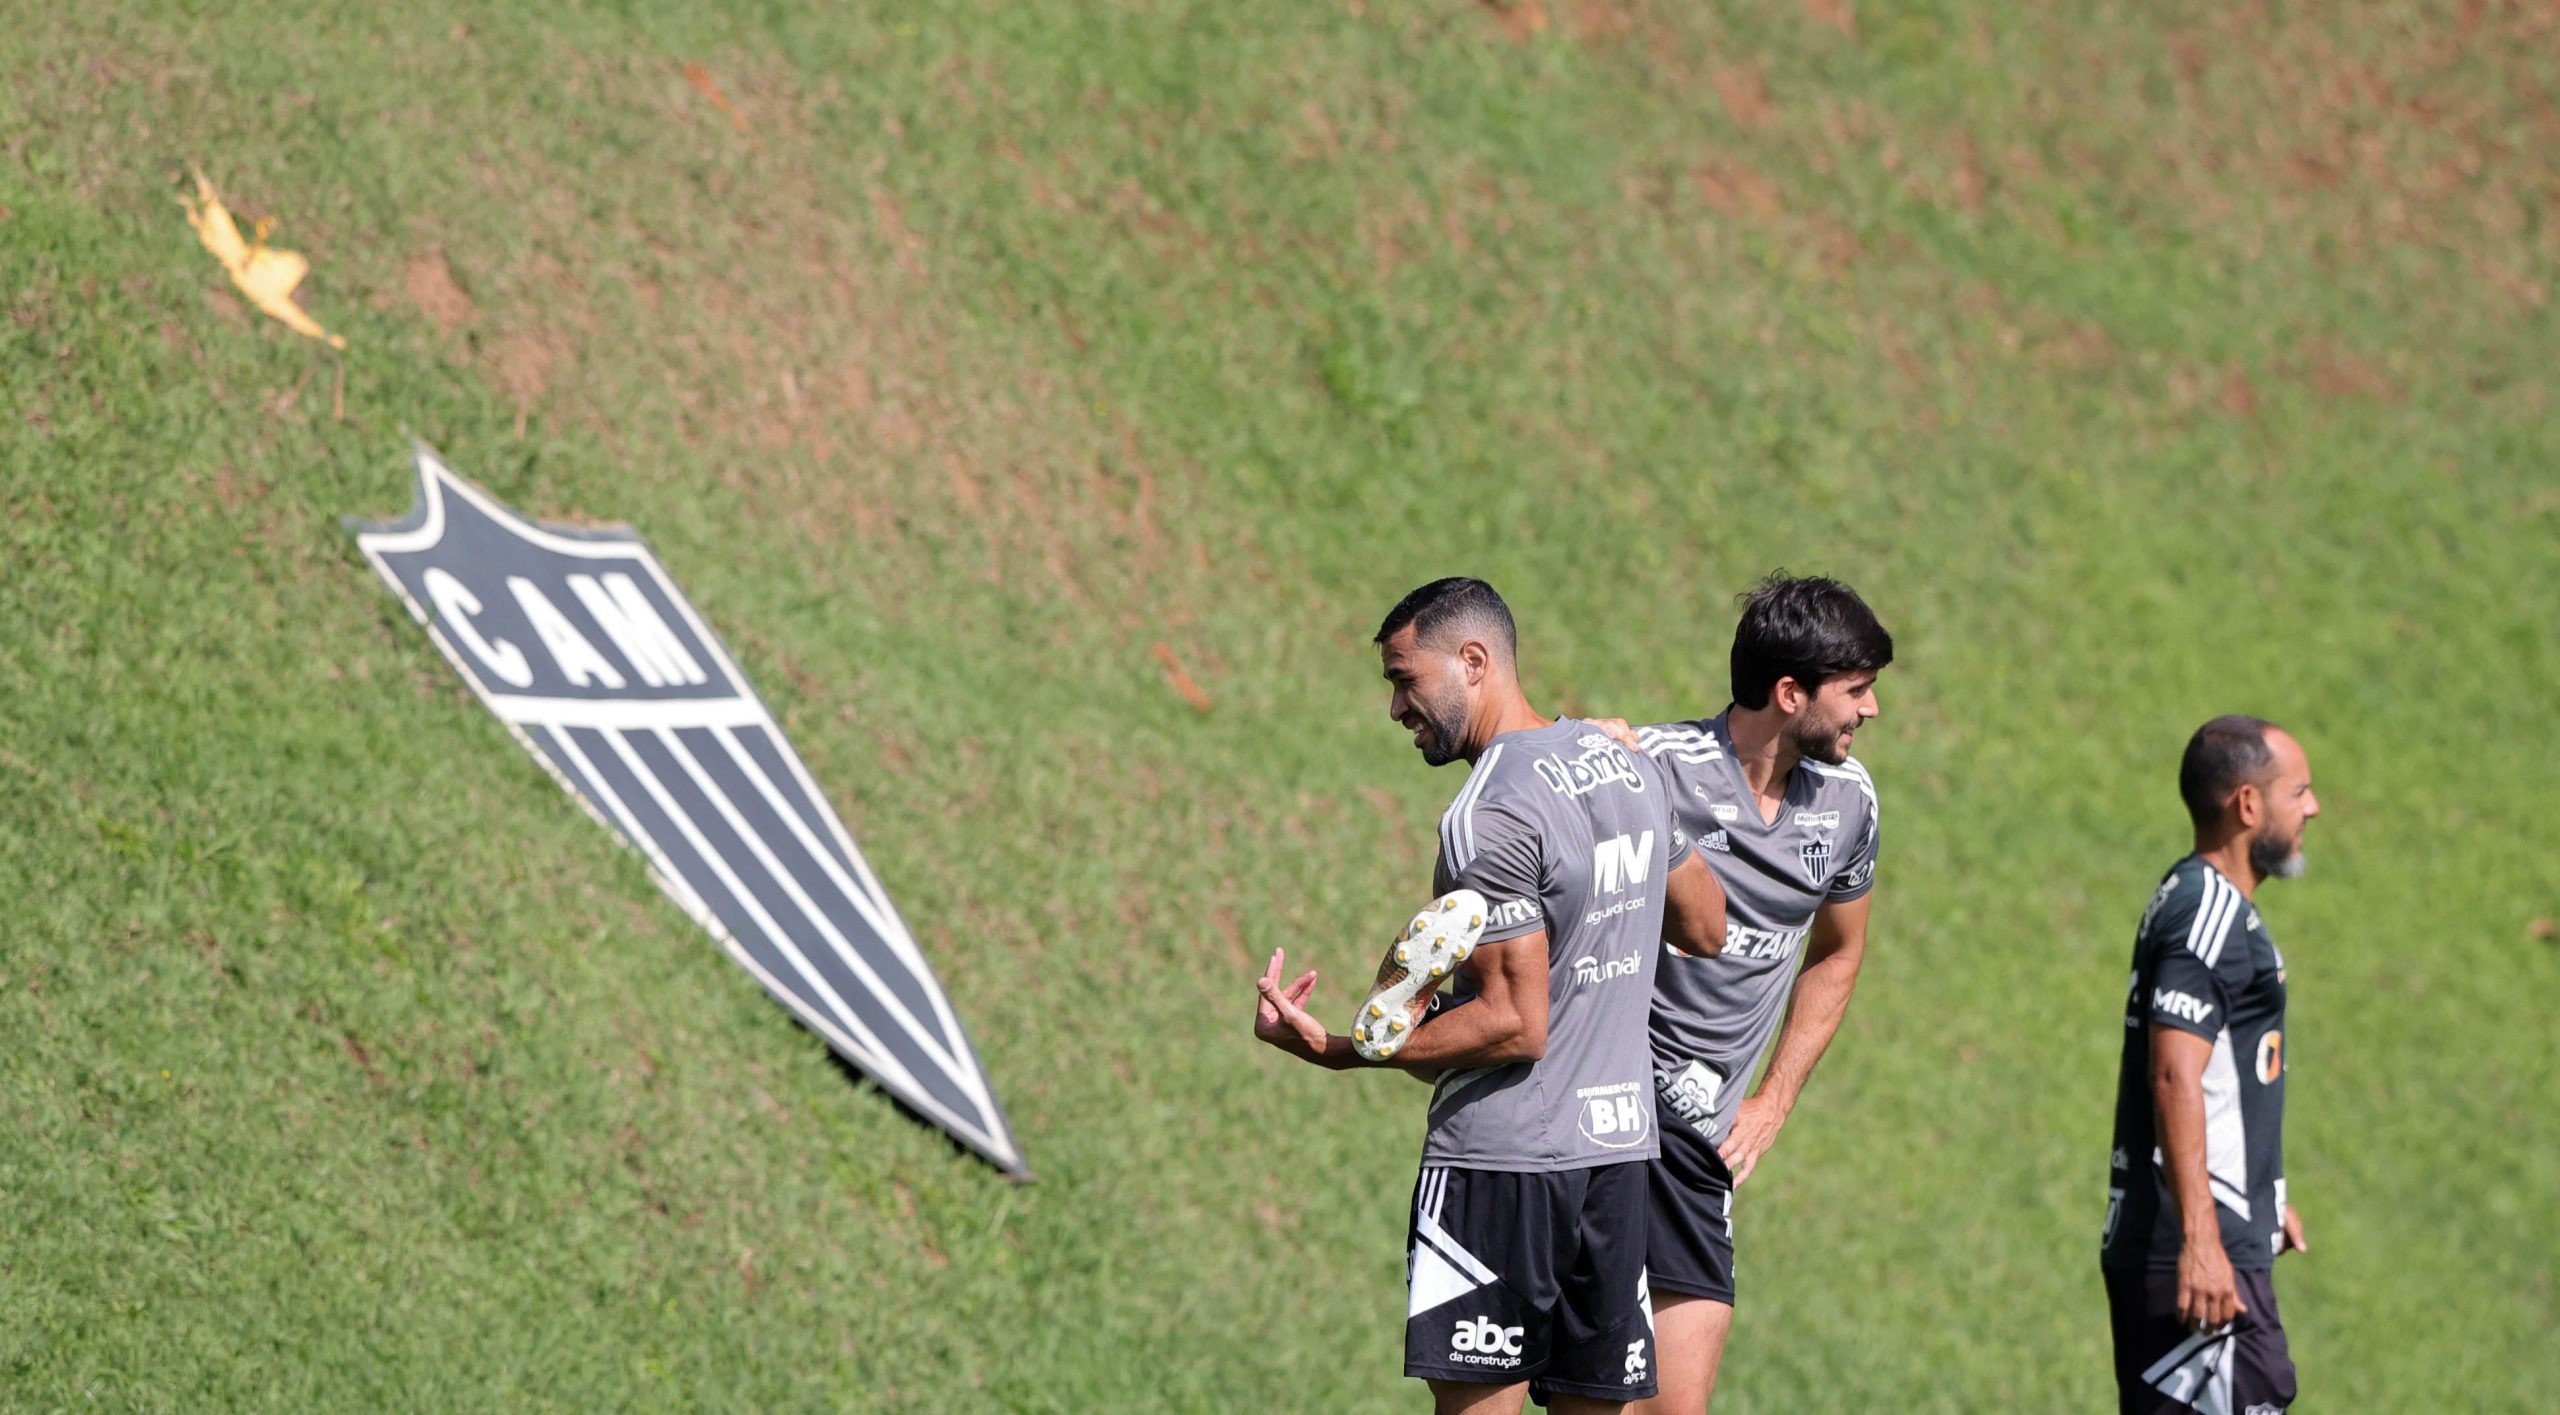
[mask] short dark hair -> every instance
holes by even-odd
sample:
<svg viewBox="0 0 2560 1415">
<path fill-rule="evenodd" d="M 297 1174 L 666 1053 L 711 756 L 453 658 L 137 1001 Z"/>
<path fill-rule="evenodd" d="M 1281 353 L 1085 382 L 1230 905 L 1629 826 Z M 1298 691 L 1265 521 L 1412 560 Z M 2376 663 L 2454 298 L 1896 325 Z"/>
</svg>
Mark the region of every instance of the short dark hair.
<svg viewBox="0 0 2560 1415">
<path fill-rule="evenodd" d="M 1489 583 L 1469 577 L 1447 577 L 1419 587 L 1398 602 L 1381 623 L 1373 642 L 1381 644 L 1408 625 L 1413 625 L 1418 643 L 1443 646 L 1449 633 L 1470 631 L 1492 645 L 1506 661 L 1516 656 L 1516 628 L 1507 604 Z"/>
<path fill-rule="evenodd" d="M 1731 690 L 1734 703 L 1749 710 L 1767 707 L 1776 682 L 1790 676 L 1810 691 L 1819 688 L 1824 681 L 1848 672 L 1880 671 L 1893 661 L 1893 640 L 1858 594 L 1842 582 L 1818 576 L 1792 577 L 1780 568 L 1739 597 L 1742 611 L 1731 649 Z"/>
<path fill-rule="evenodd" d="M 2263 783 L 2274 768 L 2274 758 L 2265 736 L 2276 725 L 2254 716 L 2231 714 L 2216 717 L 2199 727 L 2189 740 L 2181 760 L 2178 782 L 2180 794 L 2195 825 L 2205 826 L 2219 818 L 2231 794 L 2242 784 Z"/>
</svg>

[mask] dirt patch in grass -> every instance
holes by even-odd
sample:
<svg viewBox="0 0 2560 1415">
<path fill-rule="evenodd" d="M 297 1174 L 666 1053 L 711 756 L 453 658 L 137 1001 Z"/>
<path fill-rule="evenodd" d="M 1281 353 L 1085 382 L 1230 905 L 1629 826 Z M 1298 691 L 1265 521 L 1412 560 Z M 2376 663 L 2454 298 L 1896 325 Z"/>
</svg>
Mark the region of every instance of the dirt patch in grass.
<svg viewBox="0 0 2560 1415">
<path fill-rule="evenodd" d="M 1548 31 L 1552 23 L 1542 0 L 1478 0 L 1478 6 L 1492 21 L 1503 38 L 1514 44 L 1525 44 L 1535 37 Z"/>
<path fill-rule="evenodd" d="M 1803 8 L 1806 14 L 1816 22 L 1828 27 L 1853 40 L 1859 36 L 1854 0 L 1804 0 Z"/>
<path fill-rule="evenodd" d="M 1758 66 L 1735 66 L 1717 69 L 1711 79 L 1726 114 L 1737 124 L 1747 128 L 1764 127 L 1777 119 L 1777 110 L 1764 73 Z"/>
<path fill-rule="evenodd" d="M 403 288 L 411 306 L 436 325 L 440 333 L 448 335 L 474 322 L 477 312 L 474 303 L 457 282 L 441 251 L 431 251 L 413 259 L 404 266 L 402 273 Z"/>
</svg>

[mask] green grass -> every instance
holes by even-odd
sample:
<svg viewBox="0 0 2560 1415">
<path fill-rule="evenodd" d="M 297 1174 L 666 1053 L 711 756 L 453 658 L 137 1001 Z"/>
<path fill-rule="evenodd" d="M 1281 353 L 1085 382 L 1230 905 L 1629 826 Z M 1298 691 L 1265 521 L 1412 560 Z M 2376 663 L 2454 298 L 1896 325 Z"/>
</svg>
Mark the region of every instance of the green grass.
<svg viewBox="0 0 2560 1415">
<path fill-rule="evenodd" d="M 1540 702 L 1645 719 L 1714 709 L 1733 592 L 1775 564 L 1844 574 L 1882 608 L 1903 649 L 1862 752 L 1884 789 L 1889 837 L 1869 970 L 1841 1039 L 1741 1209 L 1745 1297 L 1718 1411 L 2094 1409 L 2104 1401 L 2104 1316 L 2094 1267 L 2121 983 L 2134 916 L 2182 842 L 2170 776 L 2185 731 L 2224 709 L 2278 717 L 2309 744 L 2325 801 L 2312 876 L 2265 899 L 2294 975 L 2289 1171 L 2316 1250 L 2281 1273 L 2304 1388 L 2321 1410 L 2545 1409 L 2560 1381 L 2560 960 L 2552 744 L 2560 738 L 2560 432 L 2552 419 L 2559 61 L 2540 13 L 2446 5 L 1861 7 L 1573 3 L 1503 18 L 1465 4 L 764 5 L 46 6 L 0 33 L 0 1211 L 0 1390 L 19 1408 L 1328 1410 L 1414 1407 L 1398 1375 L 1401 1233 L 1420 1093 L 1288 1066 L 1245 1039 L 1250 966 L 1275 944 L 1327 966 L 1326 1006 L 1428 879 L 1431 816 L 1451 791 L 1385 722 L 1366 631 L 1397 593 L 1441 572 L 1483 573 L 1514 597 Z M 409 432 L 533 514 L 636 522 L 755 674 L 911 917 L 976 1037 L 1043 1182 L 1017 1191 L 843 1077 L 478 710 L 354 554 L 338 518 L 401 510 Z M 178 217 L 191 163 L 315 263 L 309 305 L 352 343 L 340 362 L 240 307 Z M 1162 639 L 1214 700 L 1198 714 L 1165 684 Z M 703 64 L 745 131 L 686 83 Z"/>
</svg>

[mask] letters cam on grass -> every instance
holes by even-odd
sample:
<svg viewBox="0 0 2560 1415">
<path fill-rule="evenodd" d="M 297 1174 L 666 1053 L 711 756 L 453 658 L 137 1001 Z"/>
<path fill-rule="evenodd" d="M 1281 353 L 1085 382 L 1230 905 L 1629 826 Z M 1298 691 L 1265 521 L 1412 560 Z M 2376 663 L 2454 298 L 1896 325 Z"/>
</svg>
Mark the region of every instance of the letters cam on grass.
<svg viewBox="0 0 2560 1415">
<path fill-rule="evenodd" d="M 2123 974 L 2141 901 L 2184 842 L 2171 776 L 2186 731 L 2221 710 L 2284 721 L 2322 763 L 2311 876 L 2273 900 L 2294 988 L 2287 1174 L 2319 1246 L 2285 1273 L 2285 1320 L 2315 1398 L 2334 1408 L 2535 1411 L 2560 1384 L 2560 1044 L 2548 1022 L 2560 849 L 2536 745 L 2560 738 L 2558 503 L 2549 109 L 2560 75 L 2532 10 L 2399 7 L 1548 6 L 1515 44 L 1482 6 L 1017 5 L 913 12 L 829 6 L 295 11 L 246 0 L 215 26 L 177 5 L 61 6 L 0 31 L 0 359 L 0 886 L 15 905 L 0 963 L 2 1382 L 27 1406 L 355 1409 L 1399 1410 L 1400 1227 L 1419 1088 L 1294 1074 L 1243 1038 L 1249 957 L 1315 955 L 1328 1016 L 1429 883 L 1433 817 L 1455 789 L 1387 722 L 1368 632 L 1399 593 L 1461 569 L 1500 584 L 1522 617 L 1528 688 L 1541 706 L 1655 722 L 1721 707 L 1732 593 L 1774 565 L 1847 576 L 1881 609 L 1902 650 L 1860 751 L 1888 801 L 1869 960 L 1843 1034 L 1739 1208 L 1755 1246 L 1717 1410 L 2075 1410 L 2104 1400 L 2107 1332 L 2094 1262 Z M 1043 1180 L 1019 1190 L 846 1075 L 478 710 L 338 529 L 403 503 L 414 434 L 539 520 L 606 514 L 641 526 L 730 645 L 932 960 Z M 173 167 L 201 153 L 327 276 L 326 325 L 350 339 L 344 421 L 296 393 L 311 347 L 271 336 L 170 216 Z"/>
</svg>

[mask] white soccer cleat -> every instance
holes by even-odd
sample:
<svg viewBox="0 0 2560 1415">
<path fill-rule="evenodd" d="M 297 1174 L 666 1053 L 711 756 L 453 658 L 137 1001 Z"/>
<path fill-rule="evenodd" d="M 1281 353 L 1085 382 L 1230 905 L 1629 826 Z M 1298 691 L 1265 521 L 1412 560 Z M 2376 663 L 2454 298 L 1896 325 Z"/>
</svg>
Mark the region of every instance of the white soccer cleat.
<svg viewBox="0 0 2560 1415">
<path fill-rule="evenodd" d="M 1432 995 L 1449 975 L 1471 956 L 1487 922 L 1488 904 L 1475 890 L 1459 889 L 1434 901 L 1410 921 L 1391 953 L 1396 968 L 1361 1007 L 1352 1035 L 1356 1051 L 1365 1060 L 1382 1061 L 1392 1057 L 1408 1042 Z"/>
</svg>

